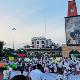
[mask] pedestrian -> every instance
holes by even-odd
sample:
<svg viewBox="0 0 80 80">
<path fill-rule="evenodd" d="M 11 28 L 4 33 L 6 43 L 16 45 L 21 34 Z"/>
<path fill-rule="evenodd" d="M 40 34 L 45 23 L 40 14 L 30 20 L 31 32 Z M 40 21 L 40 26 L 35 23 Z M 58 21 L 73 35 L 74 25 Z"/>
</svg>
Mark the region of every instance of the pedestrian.
<svg viewBox="0 0 80 80">
<path fill-rule="evenodd" d="M 3 71 L 3 80 L 8 80 L 9 76 L 9 72 L 6 67 Z"/>
<path fill-rule="evenodd" d="M 31 71 L 29 75 L 31 80 L 42 80 L 43 78 L 43 73 L 39 70 L 41 69 L 40 66 L 41 68 L 40 64 L 37 64 L 37 70 L 35 66 L 33 69 L 35 69 Z"/>
</svg>

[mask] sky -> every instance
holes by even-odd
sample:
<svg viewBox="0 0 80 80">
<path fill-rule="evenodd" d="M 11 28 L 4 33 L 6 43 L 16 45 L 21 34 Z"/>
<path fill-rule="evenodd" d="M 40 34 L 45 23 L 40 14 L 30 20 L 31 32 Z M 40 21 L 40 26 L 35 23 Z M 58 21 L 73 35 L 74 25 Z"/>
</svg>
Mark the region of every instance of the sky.
<svg viewBox="0 0 80 80">
<path fill-rule="evenodd" d="M 63 18 L 67 16 L 67 10 L 68 0 L 0 0 L 0 41 L 4 41 L 5 45 L 5 47 L 12 47 L 13 42 L 14 40 L 14 44 L 16 48 L 20 47 L 26 44 L 30 44 L 31 42 L 31 38 L 34 37 L 45 36 L 47 38 L 51 38 L 53 42 L 61 44 L 65 44 L 66 40 L 65 33 L 65 18 Z M 77 3 L 78 13 L 80 12 L 80 0 L 76 0 Z M 46 25 L 46 35 L 45 32 L 45 23 Z M 12 28 L 16 28 L 16 30 L 12 30 Z"/>
</svg>

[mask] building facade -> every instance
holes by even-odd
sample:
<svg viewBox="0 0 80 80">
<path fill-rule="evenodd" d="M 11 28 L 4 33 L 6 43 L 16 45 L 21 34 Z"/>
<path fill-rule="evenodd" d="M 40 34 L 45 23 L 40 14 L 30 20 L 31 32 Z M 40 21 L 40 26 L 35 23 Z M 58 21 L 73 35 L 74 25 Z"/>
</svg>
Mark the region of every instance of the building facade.
<svg viewBox="0 0 80 80">
<path fill-rule="evenodd" d="M 47 39 L 44 37 L 33 37 L 31 41 L 33 48 L 37 49 L 50 48 L 51 48 L 52 43 L 51 39 Z"/>
<path fill-rule="evenodd" d="M 47 39 L 46 42 L 46 48 L 51 48 L 52 44 L 52 43 L 51 39 Z"/>
<path fill-rule="evenodd" d="M 33 48 L 37 49 L 46 48 L 46 38 L 44 37 L 33 37 L 31 41 L 32 43 Z"/>
</svg>

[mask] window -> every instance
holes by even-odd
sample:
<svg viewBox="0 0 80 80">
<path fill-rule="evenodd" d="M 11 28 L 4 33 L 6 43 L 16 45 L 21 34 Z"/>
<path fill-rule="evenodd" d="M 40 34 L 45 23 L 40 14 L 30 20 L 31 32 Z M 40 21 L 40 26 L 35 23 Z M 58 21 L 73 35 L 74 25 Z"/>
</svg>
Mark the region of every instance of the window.
<svg viewBox="0 0 80 80">
<path fill-rule="evenodd" d="M 40 42 L 43 44 L 44 44 L 44 41 Z"/>
<path fill-rule="evenodd" d="M 34 46 L 31 47 L 34 48 Z"/>
<path fill-rule="evenodd" d="M 34 44 L 34 42 L 31 43 Z"/>
<path fill-rule="evenodd" d="M 42 44 L 42 48 L 45 48 L 44 44 L 43 46 Z"/>
<path fill-rule="evenodd" d="M 37 41 L 37 44 L 39 44 L 39 41 Z"/>
<path fill-rule="evenodd" d="M 37 45 L 37 48 L 39 48 L 39 45 Z"/>
</svg>

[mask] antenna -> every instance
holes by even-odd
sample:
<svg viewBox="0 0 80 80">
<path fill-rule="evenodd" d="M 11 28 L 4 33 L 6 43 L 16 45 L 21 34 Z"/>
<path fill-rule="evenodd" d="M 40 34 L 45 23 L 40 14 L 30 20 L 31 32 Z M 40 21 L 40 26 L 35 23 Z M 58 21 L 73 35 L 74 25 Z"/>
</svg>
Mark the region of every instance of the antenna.
<svg viewBox="0 0 80 80">
<path fill-rule="evenodd" d="M 47 22 L 47 18 L 45 16 L 45 38 L 46 36 L 47 30 L 46 32 L 47 26 L 46 27 Z"/>
</svg>

